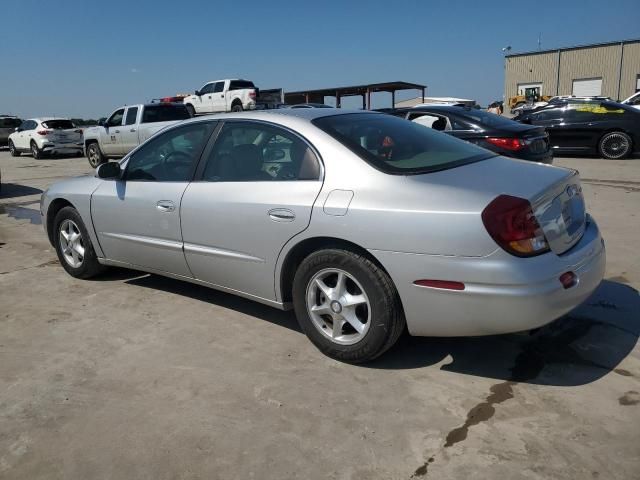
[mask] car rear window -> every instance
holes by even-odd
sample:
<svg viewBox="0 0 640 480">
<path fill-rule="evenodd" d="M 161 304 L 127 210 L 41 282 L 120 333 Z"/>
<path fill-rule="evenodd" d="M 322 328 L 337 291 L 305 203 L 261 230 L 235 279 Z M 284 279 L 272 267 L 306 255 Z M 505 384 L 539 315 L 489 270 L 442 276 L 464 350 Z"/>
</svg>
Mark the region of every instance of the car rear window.
<svg viewBox="0 0 640 480">
<path fill-rule="evenodd" d="M 312 123 L 336 139 L 377 169 L 390 174 L 419 174 L 447 169 L 497 156 L 496 154 L 453 137 L 447 134 L 429 129 L 415 123 L 389 115 L 369 113 L 355 113 L 317 118 Z"/>
<path fill-rule="evenodd" d="M 229 90 L 233 90 L 246 89 L 255 88 L 253 82 L 244 80 L 231 80 Z"/>
<path fill-rule="evenodd" d="M 149 123 L 181 120 L 190 118 L 189 112 L 184 105 L 157 104 L 159 105 L 149 105 L 144 107 L 142 119 L 142 123 Z"/>
<path fill-rule="evenodd" d="M 460 117 L 478 125 L 494 127 L 498 128 L 505 127 L 507 128 L 513 125 L 513 120 L 501 116 L 493 113 L 475 109 L 464 108 L 460 108 L 456 112 Z"/>
<path fill-rule="evenodd" d="M 42 126 L 47 129 L 58 130 L 71 129 L 76 128 L 72 121 L 68 120 L 47 120 L 49 121 L 42 122 Z"/>
<path fill-rule="evenodd" d="M 15 128 L 20 126 L 22 122 L 22 120 L 15 118 L 0 118 L 0 128 Z"/>
</svg>

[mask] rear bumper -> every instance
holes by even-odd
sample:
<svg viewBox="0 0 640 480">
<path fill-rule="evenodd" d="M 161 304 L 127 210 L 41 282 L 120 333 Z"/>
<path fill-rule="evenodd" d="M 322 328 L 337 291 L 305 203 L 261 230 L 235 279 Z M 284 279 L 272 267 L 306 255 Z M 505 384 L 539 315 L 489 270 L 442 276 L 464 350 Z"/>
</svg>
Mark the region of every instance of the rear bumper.
<svg viewBox="0 0 640 480">
<path fill-rule="evenodd" d="M 47 153 L 68 153 L 82 151 L 84 147 L 82 142 L 74 143 L 59 143 L 47 142 L 42 145 L 41 150 Z"/>
<path fill-rule="evenodd" d="M 517 258 L 499 250 L 486 257 L 448 257 L 372 251 L 389 272 L 399 292 L 410 333 L 417 336 L 479 336 L 524 331 L 542 326 L 560 317 L 585 301 L 598 286 L 604 275 L 606 259 L 604 243 L 595 222 L 590 221 L 580 242 L 568 252 L 560 256 L 550 253 L 531 258 Z M 465 282 L 465 290 L 459 291 L 414 286 L 413 282 L 419 279 L 433 279 Z M 565 290 L 558 278 L 568 270 L 577 274 L 577 284 Z"/>
</svg>

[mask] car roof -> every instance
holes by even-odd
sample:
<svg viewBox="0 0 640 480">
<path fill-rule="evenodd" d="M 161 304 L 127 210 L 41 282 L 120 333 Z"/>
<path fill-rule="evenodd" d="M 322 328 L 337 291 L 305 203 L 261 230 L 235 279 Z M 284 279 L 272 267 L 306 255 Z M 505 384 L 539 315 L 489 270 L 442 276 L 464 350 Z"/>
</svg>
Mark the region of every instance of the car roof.
<svg viewBox="0 0 640 480">
<path fill-rule="evenodd" d="M 317 118 L 330 116 L 352 114 L 356 113 L 365 114 L 380 114 L 379 112 L 364 110 L 333 108 L 300 108 L 298 109 L 282 109 L 254 110 L 239 112 L 215 114 L 199 116 L 185 120 L 185 122 L 195 121 L 210 118 L 211 120 L 224 119 L 271 120 L 276 121 L 283 116 L 299 118 L 307 121 L 311 121 Z"/>
</svg>

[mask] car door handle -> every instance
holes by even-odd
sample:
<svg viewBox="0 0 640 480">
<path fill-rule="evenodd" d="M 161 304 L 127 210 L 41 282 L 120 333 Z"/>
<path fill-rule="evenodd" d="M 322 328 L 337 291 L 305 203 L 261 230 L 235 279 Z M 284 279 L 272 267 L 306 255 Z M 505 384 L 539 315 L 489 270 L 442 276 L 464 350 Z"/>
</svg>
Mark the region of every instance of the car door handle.
<svg viewBox="0 0 640 480">
<path fill-rule="evenodd" d="M 120 133 L 120 131 L 119 130 L 115 130 L 115 133 Z"/>
<path fill-rule="evenodd" d="M 221 94 L 220 97 L 223 98 L 224 98 L 224 94 Z"/>
<path fill-rule="evenodd" d="M 137 131 L 134 129 L 129 129 L 131 130 L 129 131 L 133 133 Z"/>
<path fill-rule="evenodd" d="M 278 222 L 292 222 L 295 218 L 295 213 L 289 209 L 279 208 L 269 210 L 268 214 L 271 220 Z"/>
<path fill-rule="evenodd" d="M 175 209 L 175 204 L 171 201 L 166 200 L 162 200 L 157 202 L 156 206 L 157 210 L 161 211 L 162 212 L 173 212 Z"/>
</svg>

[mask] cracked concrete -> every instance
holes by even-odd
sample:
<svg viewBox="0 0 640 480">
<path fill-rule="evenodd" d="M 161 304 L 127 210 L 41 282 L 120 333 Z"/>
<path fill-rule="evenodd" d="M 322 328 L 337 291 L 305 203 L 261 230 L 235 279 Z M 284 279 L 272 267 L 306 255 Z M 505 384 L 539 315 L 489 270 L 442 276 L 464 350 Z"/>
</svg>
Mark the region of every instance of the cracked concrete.
<svg viewBox="0 0 640 480">
<path fill-rule="evenodd" d="M 91 171 L 85 159 L 75 158 L 33 161 L 30 157 L 13 158 L 0 150 L 3 184 L 0 206 L 0 478 L 5 479 L 176 479 L 224 479 L 231 478 L 290 479 L 526 478 L 531 479 L 635 478 L 640 467 L 640 348 L 637 343 L 640 326 L 640 258 L 637 254 L 640 162 L 569 158 L 556 161 L 581 170 L 587 202 L 607 241 L 608 257 L 607 279 L 595 295 L 576 311 L 531 335 L 452 339 L 405 338 L 384 357 L 367 366 L 342 365 L 319 354 L 300 332 L 294 316 L 229 295 L 159 277 L 117 270 L 93 281 L 78 281 L 65 274 L 32 213 L 38 209 L 39 192 L 58 179 Z"/>
</svg>

